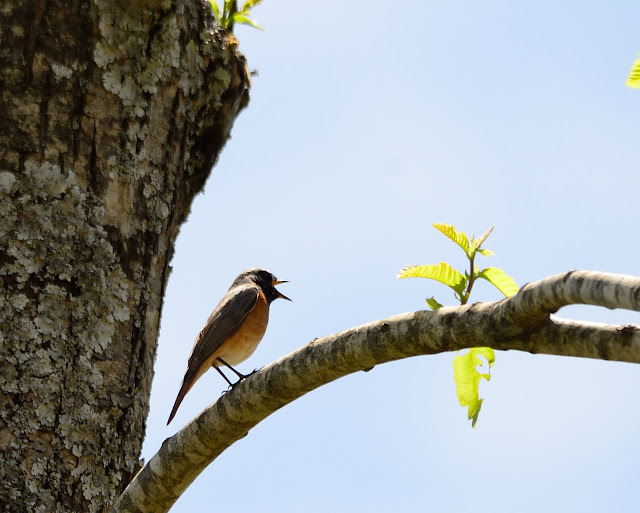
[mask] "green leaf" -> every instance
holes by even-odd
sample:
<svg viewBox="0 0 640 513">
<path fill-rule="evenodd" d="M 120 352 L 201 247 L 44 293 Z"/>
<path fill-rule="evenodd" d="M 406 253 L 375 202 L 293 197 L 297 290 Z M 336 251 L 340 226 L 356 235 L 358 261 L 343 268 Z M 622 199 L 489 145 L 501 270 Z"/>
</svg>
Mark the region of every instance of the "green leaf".
<svg viewBox="0 0 640 513">
<path fill-rule="evenodd" d="M 484 256 L 487 257 L 494 255 L 496 254 L 490 250 L 486 249 L 478 249 L 477 251 Z"/>
<path fill-rule="evenodd" d="M 212 7 L 213 13 L 216 20 L 218 24 L 221 24 L 219 9 L 217 2 L 214 0 L 209 0 Z"/>
<path fill-rule="evenodd" d="M 249 10 L 262 3 L 263 0 L 246 0 L 242 7 L 241 12 L 246 13 L 248 14 Z"/>
<path fill-rule="evenodd" d="M 250 19 L 245 15 L 241 13 L 235 13 L 231 17 L 235 23 L 240 24 L 247 24 L 257 29 L 262 30 L 263 30 L 256 22 Z"/>
<path fill-rule="evenodd" d="M 440 308 L 442 308 L 443 305 L 438 302 L 434 297 L 432 297 L 426 299 L 427 304 L 431 310 L 436 310 Z"/>
<path fill-rule="evenodd" d="M 495 362 L 495 353 L 493 349 L 488 347 L 476 347 L 478 348 L 473 348 L 473 350 L 484 357 L 487 361 L 491 368 Z M 491 377 L 486 377 L 485 379 L 489 380 Z"/>
<path fill-rule="evenodd" d="M 499 268 L 490 267 L 483 270 L 478 273 L 477 277 L 482 278 L 488 281 L 492 284 L 502 293 L 507 297 L 511 297 L 517 293 L 519 289 L 514 280 Z"/>
<path fill-rule="evenodd" d="M 458 232 L 453 225 L 444 224 L 440 223 L 435 223 L 431 225 L 449 238 L 463 249 L 468 256 L 469 254 L 469 243 L 467 235 L 463 232 Z"/>
<path fill-rule="evenodd" d="M 436 280 L 450 287 L 459 294 L 463 293 L 467 283 L 465 277 L 446 263 L 441 263 L 437 265 L 408 266 L 403 268 L 396 277 L 398 279 L 413 277 L 426 278 Z"/>
<path fill-rule="evenodd" d="M 481 245 L 488 237 L 494 229 L 493 225 L 490 229 L 485 232 L 482 236 L 477 239 L 473 238 L 471 243 L 470 254 L 473 256 L 478 249 L 479 249 Z"/>
<path fill-rule="evenodd" d="M 634 63 L 631 70 L 626 83 L 627 86 L 633 88 L 640 88 L 640 56 Z"/>
<path fill-rule="evenodd" d="M 481 378 L 489 380 L 491 374 L 478 372 L 477 367 L 484 363 L 479 357 L 480 354 L 486 358 L 490 368 L 495 361 L 495 353 L 491 348 L 485 347 L 481 348 L 471 348 L 469 352 L 463 355 L 458 354 L 453 362 L 454 378 L 456 385 L 456 392 L 460 405 L 468 408 L 468 419 L 472 420 L 472 427 L 475 427 L 482 404 L 483 400 L 479 398 L 479 386 Z"/>
</svg>

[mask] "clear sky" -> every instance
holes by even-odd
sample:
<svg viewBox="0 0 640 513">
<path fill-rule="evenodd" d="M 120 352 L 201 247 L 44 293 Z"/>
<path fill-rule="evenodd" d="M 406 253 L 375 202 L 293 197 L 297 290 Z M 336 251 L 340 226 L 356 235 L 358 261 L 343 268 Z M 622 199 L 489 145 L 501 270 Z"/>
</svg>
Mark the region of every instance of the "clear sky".
<svg viewBox="0 0 640 513">
<path fill-rule="evenodd" d="M 447 262 L 464 267 L 461 252 L 429 225 L 440 221 L 477 235 L 496 225 L 485 246 L 497 254 L 481 263 L 503 268 L 521 285 L 565 270 L 590 269 L 639 275 L 638 155 L 640 91 L 624 87 L 625 78 L 640 48 L 640 4 L 636 1 L 406 1 L 401 3 L 358 0 L 339 2 L 268 0 L 253 12 L 266 32 L 239 26 L 235 31 L 251 69 L 256 69 L 249 107 L 237 118 L 231 138 L 179 237 L 164 307 L 144 456 L 148 460 L 164 441 L 220 395 L 227 385 L 212 370 L 188 394 L 171 426 L 165 426 L 194 338 L 237 274 L 257 265 L 292 283 L 279 287 L 293 302 L 274 302 L 268 332 L 255 354 L 238 369 L 247 372 L 269 363 L 316 338 L 403 312 L 426 308 L 425 298 L 434 295 L 444 304 L 455 304 L 446 287 L 427 280 L 394 280 L 403 265 Z M 423 357 L 383 365 L 342 379 L 305 396 L 267 419 L 215 461 L 174 506 L 173 512 L 458 512 L 468 509 L 497 512 L 637 512 L 640 463 L 640 366 L 499 351 L 491 382 L 482 384 L 483 408 L 475 431 L 457 403 L 452 376 L 452 354 Z M 558 312 L 563 317 L 640 325 L 638 313 L 574 306 Z M 501 299 L 488 284 L 479 283 L 474 300 Z"/>
</svg>

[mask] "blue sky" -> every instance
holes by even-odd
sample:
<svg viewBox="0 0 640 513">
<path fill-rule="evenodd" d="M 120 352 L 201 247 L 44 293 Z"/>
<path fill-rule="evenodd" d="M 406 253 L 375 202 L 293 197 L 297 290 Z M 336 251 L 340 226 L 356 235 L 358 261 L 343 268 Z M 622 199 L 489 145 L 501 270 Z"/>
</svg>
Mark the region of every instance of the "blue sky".
<svg viewBox="0 0 640 513">
<path fill-rule="evenodd" d="M 239 26 L 235 31 L 251 69 L 256 69 L 249 107 L 238 118 L 227 146 L 179 236 L 164 307 L 144 456 L 149 459 L 166 439 L 219 396 L 227 386 L 215 372 L 206 373 L 187 396 L 170 427 L 165 426 L 195 336 L 238 272 L 259 265 L 292 282 L 280 288 L 293 302 L 274 302 L 268 332 L 255 354 L 238 368 L 246 372 L 275 360 L 312 340 L 370 321 L 425 307 L 425 298 L 433 295 L 447 305 L 455 302 L 444 286 L 424 280 L 394 280 L 403 265 L 447 262 L 463 267 L 459 250 L 429 225 L 445 221 L 472 235 L 497 227 L 485 245 L 497 254 L 484 264 L 504 268 L 520 285 L 560 272 L 581 268 L 638 275 L 638 148 L 640 92 L 624 87 L 625 78 L 640 48 L 640 5 L 636 2 L 409 1 L 401 3 L 357 0 L 331 3 L 268 0 L 253 13 L 266 32 Z M 466 508 L 496 512 L 637 511 L 640 366 L 499 351 L 491 382 L 482 386 L 483 410 L 473 431 L 455 397 L 450 353 L 395 362 L 340 380 L 307 395 L 270 417 L 213 463 L 174 506 L 173 512 L 425 511 L 458 512 Z M 560 311 L 561 316 L 605 322 L 640 324 L 638 313 L 573 306 Z M 474 300 L 500 299 L 487 284 L 479 283 Z"/>
</svg>

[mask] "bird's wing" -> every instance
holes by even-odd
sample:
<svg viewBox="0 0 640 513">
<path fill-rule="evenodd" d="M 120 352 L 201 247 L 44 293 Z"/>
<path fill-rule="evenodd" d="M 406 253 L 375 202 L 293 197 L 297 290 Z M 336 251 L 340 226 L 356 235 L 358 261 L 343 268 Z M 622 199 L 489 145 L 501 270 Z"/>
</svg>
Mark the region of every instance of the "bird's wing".
<svg viewBox="0 0 640 513">
<path fill-rule="evenodd" d="M 182 401 L 197 379 L 202 366 L 215 350 L 219 348 L 225 340 L 236 333 L 256 304 L 259 292 L 257 287 L 249 285 L 241 287 L 232 288 L 216 307 L 208 319 L 206 324 L 197 337 L 190 355 L 186 372 L 179 392 L 171 412 L 167 425 L 173 419 Z"/>
<path fill-rule="evenodd" d="M 187 374 L 191 371 L 195 374 L 200 367 L 227 339 L 236 333 L 256 304 L 259 292 L 256 286 L 248 286 L 232 289 L 223 299 L 214 310 L 208 319 L 206 324 L 197 337 L 189 358 Z"/>
</svg>

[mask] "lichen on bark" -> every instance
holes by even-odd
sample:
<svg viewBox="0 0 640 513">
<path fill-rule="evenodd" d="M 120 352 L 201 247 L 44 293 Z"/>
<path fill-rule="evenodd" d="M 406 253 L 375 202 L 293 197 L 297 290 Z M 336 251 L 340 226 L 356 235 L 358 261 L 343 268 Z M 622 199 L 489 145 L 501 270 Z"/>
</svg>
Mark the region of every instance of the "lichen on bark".
<svg viewBox="0 0 640 513">
<path fill-rule="evenodd" d="M 7 511 L 103 511 L 136 471 L 144 432 L 162 301 L 175 237 L 228 136 L 234 118 L 247 101 L 249 82 L 246 64 L 226 35 L 216 29 L 204 2 L 134 2 L 97 0 L 69 4 L 61 0 L 22 2 L 8 0 L 0 10 L 0 342 L 0 502 Z"/>
</svg>

